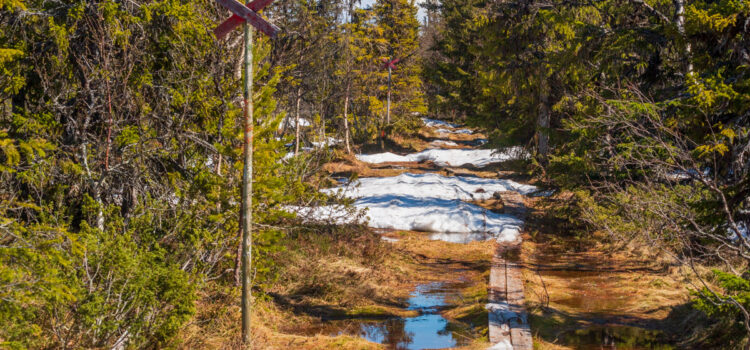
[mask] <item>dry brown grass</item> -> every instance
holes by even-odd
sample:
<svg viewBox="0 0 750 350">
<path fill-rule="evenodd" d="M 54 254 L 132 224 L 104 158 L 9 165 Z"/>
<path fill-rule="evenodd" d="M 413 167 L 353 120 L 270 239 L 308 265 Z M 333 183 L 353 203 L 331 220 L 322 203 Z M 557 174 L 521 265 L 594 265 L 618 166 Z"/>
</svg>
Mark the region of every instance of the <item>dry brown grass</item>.
<svg viewBox="0 0 750 350">
<path fill-rule="evenodd" d="M 364 260 L 352 258 L 332 247 L 326 253 L 309 249 L 296 252 L 285 267 L 285 275 L 272 289 L 268 297 L 254 301 L 253 339 L 254 349 L 339 349 L 377 349 L 383 346 L 350 336 L 330 336 L 331 332 L 320 327 L 322 318 L 370 318 L 415 316 L 415 311 L 405 309 L 405 300 L 416 285 L 436 281 L 462 281 L 466 283 L 459 296 L 450 299 L 442 315 L 450 320 L 467 323 L 486 320 L 487 316 L 484 306 L 487 301 L 486 291 L 490 260 L 494 244 L 490 242 L 475 242 L 467 244 L 456 244 L 429 240 L 426 233 L 412 232 L 389 232 L 388 236 L 400 239 L 394 243 L 378 242 L 385 246 L 383 258 L 375 264 L 369 264 Z M 196 318 L 183 330 L 177 347 L 185 349 L 239 349 L 240 318 L 238 289 L 217 286 L 203 289 L 204 293 L 198 303 Z M 480 338 L 464 349 L 485 349 L 489 344 L 481 338 L 486 332 L 486 326 L 479 325 L 474 331 Z M 309 291 L 311 281 L 323 291 Z"/>
<path fill-rule="evenodd" d="M 444 133 L 439 133 L 433 128 L 425 127 L 420 129 L 417 134 L 420 138 L 429 140 L 438 139 L 453 141 L 471 141 L 479 139 L 486 139 L 486 135 L 475 130 L 473 134 L 466 134 Z"/>
<path fill-rule="evenodd" d="M 277 260 L 283 267 L 281 277 L 268 289 L 265 297 L 254 302 L 253 341 L 254 349 L 378 349 L 384 346 L 346 335 L 332 336 L 322 325 L 322 320 L 328 318 L 372 318 L 414 316 L 415 311 L 405 309 L 407 297 L 416 285 L 431 282 L 465 281 L 458 295 L 447 300 L 448 305 L 442 312 L 443 316 L 452 321 L 476 324 L 473 331 L 478 338 L 462 349 L 486 349 L 489 345 L 484 337 L 487 331 L 486 321 L 487 285 L 491 258 L 495 249 L 493 241 L 458 244 L 429 240 L 427 234 L 416 232 L 390 232 L 385 235 L 400 239 L 394 243 L 381 242 L 379 236 L 359 233 L 332 237 L 311 235 L 296 237 Z M 240 349 L 240 315 L 238 289 L 231 287 L 221 287 L 217 284 L 200 289 L 205 292 L 197 304 L 197 316 L 183 330 L 177 347 L 184 349 Z M 323 166 L 325 173 L 341 176 L 393 176 L 406 172 L 419 173 L 440 170 L 430 162 L 417 163 L 369 164 L 359 161 L 352 155 L 337 150 L 333 160 Z M 416 138 L 391 137 L 392 151 L 420 151 L 430 147 L 430 142 L 437 138 L 455 141 L 467 141 L 485 137 L 480 134 L 437 134 L 425 127 Z M 471 175 L 496 178 L 498 172 L 477 169 L 451 168 L 442 170 L 446 175 Z M 488 202 L 483 204 L 499 210 L 503 206 Z"/>
<path fill-rule="evenodd" d="M 552 222 L 541 222 L 548 207 L 540 211 L 540 203 L 536 201 L 527 201 L 533 209 L 530 219 L 530 228 L 524 238 L 521 257 L 525 267 L 523 273 L 527 308 L 530 312 L 536 348 L 541 349 L 564 349 L 553 342 L 564 332 L 603 324 L 641 327 L 669 333 L 686 326 L 680 322 L 688 321 L 696 315 L 686 314 L 683 310 L 689 299 L 690 276 L 680 268 L 671 266 L 656 258 L 663 253 L 642 246 L 637 250 L 624 250 L 607 243 L 607 238 L 597 233 L 582 237 L 566 231 L 570 228 L 564 224 Z"/>
<path fill-rule="evenodd" d="M 254 305 L 254 316 L 252 324 L 252 341 L 253 349 L 353 349 L 382 349 L 382 346 L 359 338 L 350 336 L 306 335 L 295 334 L 284 329 L 302 325 L 311 324 L 318 321 L 310 317 L 297 315 L 292 312 L 281 309 L 273 303 L 265 300 L 255 300 Z M 240 310 L 236 304 L 228 308 L 222 303 L 207 303 L 203 301 L 198 304 L 202 308 L 218 308 L 223 310 L 222 314 L 212 318 L 210 324 L 200 325 L 192 324 L 183 331 L 183 337 L 178 347 L 182 349 L 243 349 L 240 342 Z"/>
</svg>

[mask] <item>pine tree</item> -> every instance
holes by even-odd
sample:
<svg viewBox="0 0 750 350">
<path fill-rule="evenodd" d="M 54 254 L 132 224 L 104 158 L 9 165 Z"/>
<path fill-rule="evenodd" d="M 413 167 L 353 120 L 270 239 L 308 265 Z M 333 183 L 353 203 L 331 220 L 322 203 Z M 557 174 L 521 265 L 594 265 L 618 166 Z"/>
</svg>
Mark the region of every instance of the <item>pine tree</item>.
<svg viewBox="0 0 750 350">
<path fill-rule="evenodd" d="M 392 73 L 391 110 L 392 115 L 390 128 L 397 132 L 413 130 L 417 121 L 413 116 L 426 113 L 421 80 L 421 70 L 419 48 L 419 23 L 416 17 L 417 11 L 416 7 L 412 2 L 405 0 L 381 0 L 376 2 L 373 8 L 375 19 L 378 25 L 375 38 L 375 42 L 381 61 L 375 64 L 381 64 L 383 59 L 400 59 L 396 70 Z M 388 76 L 387 70 L 383 69 L 379 75 L 383 85 L 380 95 L 383 96 L 388 94 L 387 80 Z"/>
</svg>

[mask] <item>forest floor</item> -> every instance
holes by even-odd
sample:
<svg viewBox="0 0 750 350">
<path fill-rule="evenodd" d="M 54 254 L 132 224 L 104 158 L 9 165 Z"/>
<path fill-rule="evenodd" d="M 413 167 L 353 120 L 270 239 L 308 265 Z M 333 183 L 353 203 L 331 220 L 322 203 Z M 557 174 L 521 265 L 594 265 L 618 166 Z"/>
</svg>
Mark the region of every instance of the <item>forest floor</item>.
<svg viewBox="0 0 750 350">
<path fill-rule="evenodd" d="M 256 300 L 253 333 L 255 349 L 374 349 L 388 347 L 364 339 L 409 344 L 403 323 L 389 321 L 415 317 L 420 311 L 409 307 L 409 301 L 419 287 L 438 282 L 451 292 L 439 295 L 443 300 L 437 311 L 447 322 L 446 328 L 461 349 L 484 349 L 491 345 L 487 339 L 487 289 L 491 259 L 497 243 L 493 240 L 465 243 L 452 243 L 431 239 L 428 233 L 395 230 L 381 231 L 352 227 L 356 234 L 301 236 L 279 256 L 285 267 L 265 298 Z M 613 339 L 632 342 L 632 348 L 669 348 L 680 328 L 697 317 L 686 305 L 689 294 L 682 273 L 644 255 L 618 253 L 601 237 L 579 238 L 549 214 L 564 196 L 558 194 L 546 199 L 528 199 L 529 214 L 521 252 L 526 300 L 536 349 L 578 349 Z M 209 290 L 198 306 L 198 318 L 185 329 L 179 348 L 238 348 L 239 315 L 236 290 Z M 493 165 L 485 168 L 459 167 L 439 167 L 430 162 L 368 164 L 342 152 L 322 168 L 332 177 L 386 177 L 406 173 L 438 172 L 447 176 L 467 175 L 485 178 L 509 178 L 529 184 L 537 181 L 509 169 L 519 168 L 514 164 Z M 456 145 L 441 144 L 441 148 L 473 148 L 472 142 L 484 135 L 438 134 L 426 128 L 416 138 L 393 137 L 386 145 L 386 151 L 409 153 L 434 147 L 436 138 L 451 141 Z M 502 203 L 491 199 L 472 202 L 494 212 L 502 212 Z M 380 152 L 378 145 L 364 145 L 360 152 Z"/>
<path fill-rule="evenodd" d="M 292 261 L 284 279 L 305 279 L 306 287 L 291 286 L 287 283 L 278 283 L 271 289 L 270 298 L 255 301 L 255 318 L 253 324 L 254 349 L 379 349 L 388 347 L 360 338 L 363 326 L 384 324 L 382 331 L 397 340 L 403 340 L 403 325 L 389 324 L 385 321 L 417 316 L 418 312 L 408 308 L 407 300 L 416 287 L 434 282 L 446 283 L 454 290 L 439 311 L 453 326 L 465 332 L 467 349 L 485 349 L 489 345 L 483 337 L 487 333 L 486 289 L 492 246 L 490 242 L 475 242 L 459 245 L 429 239 L 424 233 L 404 231 L 387 232 L 388 237 L 398 238 L 397 242 L 372 242 L 383 250 L 383 259 L 376 264 L 340 256 L 341 251 L 335 248 L 326 253 L 315 253 L 311 256 L 299 256 Z M 228 293 L 221 299 L 206 298 L 199 307 L 201 316 L 187 338 L 181 345 L 182 348 L 240 348 L 234 337 L 239 331 L 239 307 L 226 305 L 227 299 L 237 297 Z"/>
<path fill-rule="evenodd" d="M 532 209 L 528 218 L 521 255 L 524 266 L 524 281 L 527 309 L 530 313 L 530 321 L 536 349 L 597 349 L 604 345 L 614 346 L 619 349 L 667 349 L 688 347 L 686 336 L 704 321 L 702 314 L 689 307 L 690 290 L 696 281 L 686 269 L 656 257 L 664 255 L 645 245 L 632 244 L 627 247 L 617 246 L 601 233 L 583 235 L 559 220 L 554 219 L 551 213 L 563 206 L 565 194 L 528 203 Z"/>
</svg>

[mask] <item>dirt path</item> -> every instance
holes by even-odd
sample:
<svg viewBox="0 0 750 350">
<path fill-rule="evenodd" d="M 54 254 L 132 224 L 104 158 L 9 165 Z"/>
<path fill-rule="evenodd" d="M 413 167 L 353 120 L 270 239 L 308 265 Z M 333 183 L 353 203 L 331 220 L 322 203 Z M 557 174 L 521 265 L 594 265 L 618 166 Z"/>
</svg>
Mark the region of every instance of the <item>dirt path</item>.
<svg viewBox="0 0 750 350">
<path fill-rule="evenodd" d="M 477 245 L 490 246 L 490 255 L 485 257 L 490 268 L 486 270 L 486 277 L 478 281 L 474 278 L 474 283 L 486 288 L 485 320 L 488 325 L 488 338 L 491 344 L 478 347 L 483 349 L 489 346 L 493 349 L 531 349 L 533 345 L 528 319 L 524 306 L 522 271 L 518 261 L 513 259 L 520 246 L 520 235 L 516 233 L 516 240 L 497 239 L 503 242 L 495 242 L 493 238 L 504 237 L 497 232 L 495 236 L 485 233 L 483 239 L 492 238 Z M 370 177 L 383 178 L 390 178 L 406 174 L 424 174 L 429 173 L 440 174 L 447 177 L 470 176 L 466 179 L 477 178 L 497 179 L 499 175 L 497 166 L 458 166 L 451 164 L 452 158 L 442 158 L 438 153 L 432 161 L 388 161 L 414 158 L 435 149 L 460 149 L 469 150 L 476 149 L 483 143 L 481 135 L 472 135 L 459 126 L 444 124 L 433 125 L 429 125 L 423 132 L 422 143 L 412 141 L 409 145 L 414 150 L 425 152 L 408 154 L 404 156 L 384 153 L 367 155 L 361 158 L 385 160 L 378 163 L 365 163 L 353 157 L 328 164 L 325 168 L 334 175 L 349 175 L 353 173 Z M 488 199 L 468 201 L 485 211 L 522 218 L 525 212 L 522 195 L 512 190 L 492 193 L 492 197 Z M 384 236 L 398 248 L 413 250 L 413 247 L 405 246 L 401 240 L 412 240 L 421 234 L 392 231 Z M 456 242 L 462 241 L 454 234 L 439 232 L 428 233 L 428 238 Z M 432 259 L 445 259 L 453 264 L 456 257 L 443 251 L 445 256 L 441 257 L 434 251 L 430 251 Z M 371 216 L 370 221 L 376 225 L 382 225 L 383 217 Z M 477 239 L 477 231 L 463 236 L 467 242 Z M 409 243 L 425 246 L 434 246 L 430 243 L 409 241 Z M 486 192 L 485 187 L 473 189 L 476 193 Z M 374 191 L 366 187 L 362 192 Z M 445 276 L 448 283 L 453 277 Z M 436 129 L 442 129 L 443 133 L 437 133 Z M 451 220 L 446 214 L 445 221 Z M 377 216 L 380 211 L 373 210 Z M 417 182 L 414 186 L 424 185 Z M 485 228 L 488 221 L 485 217 Z"/>
</svg>

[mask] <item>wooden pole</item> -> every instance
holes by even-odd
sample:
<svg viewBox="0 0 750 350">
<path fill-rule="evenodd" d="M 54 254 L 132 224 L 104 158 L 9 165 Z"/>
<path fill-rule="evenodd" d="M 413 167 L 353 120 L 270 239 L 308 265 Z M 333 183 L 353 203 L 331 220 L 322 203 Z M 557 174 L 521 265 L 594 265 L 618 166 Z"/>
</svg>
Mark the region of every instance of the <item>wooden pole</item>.
<svg viewBox="0 0 750 350">
<path fill-rule="evenodd" d="M 296 109 L 295 120 L 296 124 L 295 139 L 295 150 L 294 155 L 297 156 L 299 152 L 300 138 L 300 105 L 302 88 L 300 84 L 297 90 L 296 103 Z"/>
<path fill-rule="evenodd" d="M 348 120 L 348 110 L 349 100 L 350 88 L 350 84 L 348 81 L 346 87 L 346 92 L 344 106 L 344 120 L 345 138 L 345 142 L 347 153 L 351 154 L 351 150 L 349 142 L 350 133 L 349 129 Z"/>
<path fill-rule="evenodd" d="M 253 106 L 252 95 L 253 73 L 252 38 L 253 30 L 250 23 L 245 23 L 245 44 L 244 61 L 245 65 L 244 86 L 244 99 L 245 103 L 244 114 L 244 162 L 242 184 L 242 297 L 241 305 L 242 311 L 242 332 L 243 346 L 246 350 L 251 348 L 251 289 L 252 235 L 252 214 L 253 140 Z"/>
<path fill-rule="evenodd" d="M 388 80 L 387 101 L 387 106 L 386 121 L 386 125 L 390 125 L 390 120 L 391 100 L 391 86 L 392 72 L 390 64 L 388 66 Z"/>
</svg>

